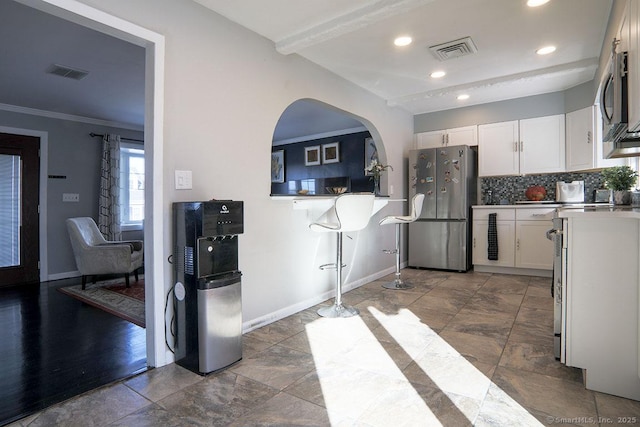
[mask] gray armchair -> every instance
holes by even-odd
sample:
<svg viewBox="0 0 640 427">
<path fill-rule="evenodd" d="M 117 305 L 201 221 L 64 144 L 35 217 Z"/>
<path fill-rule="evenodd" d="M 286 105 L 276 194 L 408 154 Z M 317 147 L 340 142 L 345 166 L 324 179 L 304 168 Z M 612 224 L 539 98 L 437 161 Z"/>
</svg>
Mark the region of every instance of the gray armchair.
<svg viewBox="0 0 640 427">
<path fill-rule="evenodd" d="M 138 279 L 138 269 L 143 265 L 143 242 L 138 240 L 130 241 L 107 241 L 99 230 L 94 220 L 89 217 L 81 217 L 77 218 L 70 218 L 66 220 L 68 230 L 77 266 L 82 276 L 82 290 L 86 287 L 87 276 L 92 275 L 94 284 L 96 275 L 109 274 L 125 274 L 126 287 L 130 287 L 129 278 L 130 273 L 134 272 L 136 283 Z"/>
</svg>

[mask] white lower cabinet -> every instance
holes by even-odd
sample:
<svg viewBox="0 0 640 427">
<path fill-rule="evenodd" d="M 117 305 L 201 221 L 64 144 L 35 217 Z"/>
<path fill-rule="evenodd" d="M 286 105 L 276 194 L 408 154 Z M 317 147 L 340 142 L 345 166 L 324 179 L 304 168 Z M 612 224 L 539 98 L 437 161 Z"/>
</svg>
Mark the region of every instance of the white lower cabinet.
<svg viewBox="0 0 640 427">
<path fill-rule="evenodd" d="M 489 211 L 480 213 L 476 219 L 476 210 L 474 210 L 472 251 L 472 261 L 474 265 L 482 265 L 504 267 L 513 267 L 515 258 L 515 248 L 514 244 L 515 236 L 515 228 L 514 224 L 515 216 L 513 210 L 499 210 L 496 224 L 498 247 L 498 260 L 488 260 L 488 217 Z"/>
<path fill-rule="evenodd" d="M 553 268 L 553 243 L 546 238 L 546 232 L 553 227 L 551 221 L 527 220 L 522 221 L 516 221 L 516 234 L 515 267 L 522 268 L 528 268 L 550 270 Z"/>
<path fill-rule="evenodd" d="M 542 270 L 553 270 L 553 243 L 546 238 L 546 232 L 553 227 L 551 221 L 556 208 L 522 208 L 516 207 L 508 208 L 485 206 L 473 209 L 473 264 L 480 266 L 505 267 Z M 489 213 L 497 212 L 496 228 L 498 239 L 498 260 L 488 260 L 488 221 Z"/>
</svg>

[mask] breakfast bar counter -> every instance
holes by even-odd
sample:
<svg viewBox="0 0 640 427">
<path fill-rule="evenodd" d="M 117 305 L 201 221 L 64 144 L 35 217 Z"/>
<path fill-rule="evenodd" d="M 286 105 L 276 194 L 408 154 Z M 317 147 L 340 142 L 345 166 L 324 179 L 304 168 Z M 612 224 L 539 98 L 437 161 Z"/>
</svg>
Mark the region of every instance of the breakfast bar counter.
<svg viewBox="0 0 640 427">
<path fill-rule="evenodd" d="M 293 210 L 307 210 L 310 221 L 316 221 L 324 215 L 334 206 L 336 198 L 340 196 L 336 195 L 325 195 L 309 196 L 280 195 L 271 197 L 272 200 L 291 201 Z M 390 202 L 406 201 L 406 199 L 392 199 L 388 196 L 376 196 L 374 202 L 373 209 L 371 215 L 372 216 L 376 214 Z"/>
</svg>

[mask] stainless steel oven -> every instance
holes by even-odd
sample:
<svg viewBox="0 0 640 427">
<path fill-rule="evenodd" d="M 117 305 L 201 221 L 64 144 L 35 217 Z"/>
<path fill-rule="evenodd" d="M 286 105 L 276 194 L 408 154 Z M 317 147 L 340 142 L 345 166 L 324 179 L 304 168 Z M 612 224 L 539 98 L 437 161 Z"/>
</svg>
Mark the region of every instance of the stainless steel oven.
<svg viewBox="0 0 640 427">
<path fill-rule="evenodd" d="M 546 237 L 554 242 L 553 273 L 551 287 L 551 295 L 554 300 L 554 319 L 553 323 L 554 343 L 554 354 L 555 358 L 564 362 L 562 347 L 563 311 L 563 286 L 565 282 L 565 259 L 563 239 L 564 234 L 563 225 L 563 219 L 556 216 L 552 219 L 553 224 L 553 228 L 546 232 Z"/>
</svg>

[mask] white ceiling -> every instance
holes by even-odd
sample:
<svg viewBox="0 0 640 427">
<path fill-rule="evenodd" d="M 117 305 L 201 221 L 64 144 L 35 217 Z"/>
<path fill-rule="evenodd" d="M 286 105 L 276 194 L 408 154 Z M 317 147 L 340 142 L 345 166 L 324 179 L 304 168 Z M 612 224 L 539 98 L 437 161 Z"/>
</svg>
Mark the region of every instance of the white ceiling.
<svg viewBox="0 0 640 427">
<path fill-rule="evenodd" d="M 283 54 L 298 54 L 326 68 L 385 99 L 389 105 L 401 107 L 415 114 L 430 112 L 495 101 L 564 90 L 593 79 L 596 70 L 611 7 L 612 0 L 555 0 L 536 8 L 526 7 L 526 0 L 348 0 L 301 1 L 297 0 L 194 0 L 203 5 L 273 41 L 277 50 Z M 441 62 L 431 54 L 428 47 L 462 38 L 470 36 L 477 48 L 477 53 Z M 413 38 L 413 44 L 403 48 L 393 46 L 393 38 L 407 34 Z M 535 54 L 536 49 L 549 44 L 557 45 L 557 52 L 543 57 Z M 446 70 L 447 74 L 443 79 L 431 79 L 428 74 L 438 69 Z M 463 92 L 471 97 L 462 103 L 455 98 Z"/>
<path fill-rule="evenodd" d="M 0 104 L 52 112 L 111 122 L 134 128 L 142 129 L 144 122 L 144 103 L 145 53 L 143 48 L 9 0 L 0 0 Z M 53 63 L 88 71 L 88 75 L 79 81 L 45 73 Z"/>
<path fill-rule="evenodd" d="M 332 0 L 315 1 L 285 0 L 193 0 L 273 41 L 275 49 L 285 55 L 298 54 L 385 99 L 387 103 L 417 114 L 568 89 L 594 79 L 612 0 L 553 0 L 537 9 L 528 8 L 523 0 Z M 139 47 L 51 16 L 8 0 L 1 0 L 0 5 L 0 104 L 58 112 L 142 127 L 144 118 L 144 50 Z M 471 36 L 478 53 L 441 62 L 430 53 L 429 46 Z M 46 74 L 46 68 L 55 63 L 89 71 L 87 78 L 77 81 Z M 392 40 L 397 35 L 411 35 L 414 43 L 404 48 L 393 47 Z M 543 57 L 535 55 L 536 48 L 553 43 L 558 47 L 556 53 Z M 304 129 L 290 127 L 278 139 L 293 138 Z M 447 76 L 436 81 L 427 76 L 436 69 L 446 70 Z M 462 92 L 470 94 L 468 101 L 457 101 L 456 96 Z"/>
</svg>

